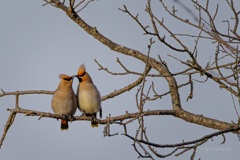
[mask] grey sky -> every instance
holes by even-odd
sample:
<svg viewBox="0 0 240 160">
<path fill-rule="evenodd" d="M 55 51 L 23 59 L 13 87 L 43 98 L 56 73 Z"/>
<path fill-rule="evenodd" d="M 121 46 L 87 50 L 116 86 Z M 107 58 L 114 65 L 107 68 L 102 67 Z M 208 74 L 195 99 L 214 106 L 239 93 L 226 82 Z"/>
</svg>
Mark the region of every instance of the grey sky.
<svg viewBox="0 0 240 160">
<path fill-rule="evenodd" d="M 80 64 L 84 63 L 94 82 L 103 96 L 136 80 L 138 76 L 112 76 L 103 71 L 99 71 L 94 59 L 98 60 L 102 65 L 114 72 L 124 72 L 116 62 L 117 56 L 129 68 L 134 71 L 143 72 L 144 64 L 130 57 L 121 55 L 112 51 L 87 34 L 80 28 L 61 11 L 49 5 L 42 8 L 43 1 L 22 0 L 20 1 L 2 1 L 0 8 L 1 27 L 0 32 L 0 70 L 1 76 L 0 87 L 5 91 L 28 90 L 55 90 L 59 84 L 58 74 L 63 73 L 71 75 L 76 73 Z M 60 132 L 60 122 L 52 119 L 44 118 L 40 120 L 36 117 L 28 117 L 18 114 L 13 125 L 10 129 L 0 151 L 0 159 L 6 160 L 31 159 L 39 160 L 48 159 L 137 159 L 137 155 L 132 146 L 133 142 L 121 135 L 123 131 L 121 126 L 112 125 L 111 129 L 112 133 L 119 132 L 119 136 L 103 138 L 103 126 L 101 125 L 96 129 L 91 128 L 90 122 L 77 121 L 69 124 L 69 131 Z M 103 34 L 119 44 L 147 53 L 147 46 L 149 37 L 142 35 L 142 31 L 130 17 L 118 10 L 125 3 L 133 13 L 140 13 L 141 20 L 147 24 L 149 20 L 144 12 L 146 2 L 126 1 L 99 0 L 92 3 L 80 13 L 82 18 L 91 25 L 96 27 Z M 188 90 L 181 90 L 184 96 L 182 98 L 184 109 L 196 113 L 230 122 L 236 122 L 237 118 L 229 93 L 219 88 L 216 84 L 210 82 L 205 84 L 195 84 L 194 99 L 187 103 L 185 101 Z M 185 123 L 184 121 L 165 116 L 163 117 L 146 118 L 146 124 L 151 141 L 157 143 L 174 143 L 201 137 L 214 131 L 194 124 Z M 196 157 L 203 159 L 225 159 L 239 156 L 240 144 L 236 135 L 226 134 L 227 142 L 221 146 L 222 137 L 218 137 L 199 148 Z M 103 117 L 124 114 L 126 110 L 130 112 L 136 112 L 135 89 L 115 98 L 102 102 Z M 20 107 L 47 112 L 52 112 L 50 103 L 52 96 L 48 95 L 26 95 L 20 97 Z M 15 96 L 0 97 L 0 127 L 1 135 L 9 113 L 6 108 L 14 108 Z M 153 109 L 170 109 L 171 105 L 168 97 L 166 100 L 149 103 L 147 107 Z M 161 52 L 169 64 L 177 62 L 167 56 L 170 51 L 160 45 L 153 50 L 152 56 L 154 57 Z M 134 135 L 137 128 L 136 122 L 129 125 L 129 133 Z M 168 91 L 164 82 L 155 87 L 161 92 Z M 184 26 L 174 28 L 186 32 L 188 28 Z M 214 148 L 224 148 L 226 151 L 208 151 Z M 171 21 L 165 20 L 173 29 L 177 24 L 171 24 Z M 209 59 L 204 59 L 204 55 L 200 55 L 203 64 Z M 183 159 L 190 156 L 190 152 L 179 158 Z M 75 79 L 73 87 L 75 91 L 78 83 Z M 177 70 L 177 65 L 171 65 L 170 69 Z M 178 159 L 173 156 L 166 159 Z M 209 48 L 202 47 L 203 52 Z M 158 12 L 164 14 L 164 9 Z M 81 115 L 78 110 L 75 115 Z M 226 13 L 219 14 L 226 17 Z M 160 150 L 161 154 L 166 152 Z"/>
</svg>

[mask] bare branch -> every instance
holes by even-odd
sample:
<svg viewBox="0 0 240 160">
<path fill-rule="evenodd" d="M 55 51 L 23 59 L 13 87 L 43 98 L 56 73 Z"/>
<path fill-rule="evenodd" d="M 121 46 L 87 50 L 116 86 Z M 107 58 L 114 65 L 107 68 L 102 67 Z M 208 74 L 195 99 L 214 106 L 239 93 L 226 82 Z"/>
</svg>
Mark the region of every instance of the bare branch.
<svg viewBox="0 0 240 160">
<path fill-rule="evenodd" d="M 0 94 L 0 97 L 11 95 L 19 95 L 34 94 L 53 94 L 54 92 L 53 91 L 41 90 L 30 90 L 26 91 L 21 91 L 7 92 L 2 92 L 4 93 Z"/>
<path fill-rule="evenodd" d="M 137 142 L 152 146 L 158 148 L 172 148 L 185 146 L 195 144 L 199 142 L 205 142 L 207 140 L 219 135 L 221 135 L 225 133 L 232 132 L 238 132 L 240 129 L 240 127 L 231 128 L 221 131 L 215 132 L 211 134 L 204 136 L 203 137 L 192 141 L 184 142 L 173 144 L 160 144 L 149 142 L 143 141 L 145 140 L 140 140 L 136 139 L 133 137 L 127 134 L 121 134 L 135 141 L 139 141 Z"/>
<path fill-rule="evenodd" d="M 102 101 L 106 100 L 107 99 L 112 98 L 125 92 L 128 91 L 137 86 L 144 80 L 144 76 L 140 76 L 136 81 L 130 84 L 129 85 L 122 88 L 107 95 L 102 97 L 102 99 L 101 97 Z M 149 72 L 151 68 L 149 67 L 147 67 L 143 74 L 147 74 Z"/>
<path fill-rule="evenodd" d="M 10 112 L 10 114 L 6 123 L 4 129 L 0 142 L 0 149 L 2 145 L 7 133 L 9 129 L 13 123 L 16 116 L 16 113 L 14 112 Z"/>
<path fill-rule="evenodd" d="M 27 116 L 39 116 L 43 118 L 47 118 L 60 119 L 65 119 L 71 121 L 91 121 L 92 119 L 92 117 L 80 116 L 75 116 L 70 119 L 67 116 L 50 113 L 24 109 L 6 109 L 15 115 L 17 113 L 24 114 Z M 122 122 L 123 120 L 139 117 L 139 112 L 135 112 L 137 113 L 126 113 L 126 114 L 113 117 L 108 117 L 105 119 L 96 119 L 96 122 L 100 124 L 111 124 L 117 121 L 121 121 Z M 162 115 L 171 115 L 175 116 L 175 112 L 172 110 L 150 110 L 148 111 L 143 111 L 141 116 L 145 116 Z"/>
</svg>

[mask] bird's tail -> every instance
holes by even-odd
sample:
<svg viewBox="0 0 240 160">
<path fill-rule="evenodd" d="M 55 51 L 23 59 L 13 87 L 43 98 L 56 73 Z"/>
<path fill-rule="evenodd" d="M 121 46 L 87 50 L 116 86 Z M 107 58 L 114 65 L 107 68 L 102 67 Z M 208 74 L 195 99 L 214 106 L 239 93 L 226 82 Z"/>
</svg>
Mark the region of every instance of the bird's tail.
<svg viewBox="0 0 240 160">
<path fill-rule="evenodd" d="M 98 123 L 93 121 L 91 121 L 91 125 L 93 127 L 91 128 L 98 127 Z"/>
<path fill-rule="evenodd" d="M 62 118 L 61 123 L 61 129 L 62 131 L 67 130 L 68 130 L 69 126 L 68 125 L 68 121 L 67 120 L 63 120 Z"/>
</svg>

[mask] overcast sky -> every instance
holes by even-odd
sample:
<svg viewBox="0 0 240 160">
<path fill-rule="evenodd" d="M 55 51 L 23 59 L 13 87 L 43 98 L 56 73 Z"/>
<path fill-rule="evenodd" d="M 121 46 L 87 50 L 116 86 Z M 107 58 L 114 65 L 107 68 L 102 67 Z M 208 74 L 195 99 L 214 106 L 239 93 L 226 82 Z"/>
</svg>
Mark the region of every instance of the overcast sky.
<svg viewBox="0 0 240 160">
<path fill-rule="evenodd" d="M 76 74 L 79 66 L 84 63 L 94 82 L 103 96 L 136 80 L 138 76 L 112 76 L 103 71 L 99 71 L 94 59 L 98 60 L 102 65 L 114 72 L 124 72 L 116 62 L 117 57 L 130 69 L 141 73 L 144 68 L 144 64 L 132 58 L 112 51 L 87 34 L 66 16 L 64 12 L 49 5 L 42 7 L 43 1 L 22 0 L 20 1 L 2 1 L 0 8 L 1 25 L 0 30 L 0 71 L 1 75 L 0 86 L 4 91 L 29 90 L 47 90 L 54 91 L 57 87 L 59 82 L 58 75 L 62 73 L 70 75 Z M 112 125 L 111 130 L 112 134 L 118 132 L 118 136 L 103 138 L 103 125 L 93 129 L 89 122 L 76 121 L 69 124 L 69 131 L 60 131 L 60 122 L 54 119 L 33 117 L 28 117 L 18 114 L 6 137 L 0 152 L 0 159 L 7 160 L 17 160 L 21 159 L 30 160 L 57 159 L 61 160 L 70 159 L 137 159 L 138 155 L 130 144 L 134 143 L 120 134 L 123 133 L 122 126 Z M 140 13 L 141 20 L 145 23 L 149 22 L 144 11 L 147 2 L 126 1 L 99 0 L 92 3 L 79 14 L 89 24 L 96 27 L 103 34 L 119 44 L 147 53 L 147 47 L 149 40 L 149 36 L 143 36 L 142 31 L 130 17 L 118 10 L 125 3 L 133 13 Z M 189 103 L 185 103 L 186 96 L 182 98 L 184 109 L 196 113 L 230 122 L 236 122 L 237 117 L 232 104 L 231 95 L 213 83 L 196 84 L 194 98 Z M 177 143 L 201 137 L 216 131 L 179 120 L 172 117 L 163 117 L 146 118 L 147 131 L 152 142 L 164 144 L 171 143 Z M 220 145 L 222 137 L 216 137 L 198 149 L 196 158 L 207 159 L 227 159 L 239 156 L 240 143 L 236 135 L 226 134 L 226 144 Z M 129 112 L 137 112 L 135 97 L 136 89 L 115 98 L 102 102 L 103 117 L 119 115 Z M 20 97 L 20 107 L 40 111 L 51 112 L 51 95 L 26 95 Z M 15 107 L 15 96 L 10 96 L 0 97 L 0 130 L 1 135 L 9 114 L 6 109 Z M 171 101 L 167 98 L 163 101 L 158 101 L 147 104 L 150 109 L 171 109 Z M 161 45 L 151 53 L 153 57 L 161 52 L 169 64 L 177 62 L 166 56 L 170 50 L 161 49 Z M 170 28 L 187 32 L 188 27 L 181 27 L 169 20 Z M 162 94 L 167 88 L 165 81 L 163 84 L 159 83 L 156 87 Z M 134 135 L 137 128 L 136 122 L 129 125 L 129 133 Z M 213 147 L 222 149 L 225 151 L 207 151 Z M 184 154 L 180 159 L 189 158 L 192 152 Z M 210 58 L 204 59 L 205 55 L 200 56 L 205 63 Z M 219 16 L 227 16 L 227 12 L 221 12 Z M 170 69 L 175 69 L 180 66 L 171 65 Z M 76 91 L 77 81 L 74 81 L 73 87 Z M 207 47 L 203 47 L 202 52 L 209 51 Z M 162 17 L 166 16 L 164 11 L 161 7 Z M 179 159 L 173 156 L 166 159 Z M 158 150 L 161 154 L 167 151 Z M 240 6 L 240 2 L 235 2 L 236 5 Z M 155 5 L 153 9 L 161 8 Z M 81 115 L 78 110 L 75 115 Z M 188 94 L 187 89 L 182 91 Z M 173 0 L 168 2 L 174 4 Z"/>
</svg>

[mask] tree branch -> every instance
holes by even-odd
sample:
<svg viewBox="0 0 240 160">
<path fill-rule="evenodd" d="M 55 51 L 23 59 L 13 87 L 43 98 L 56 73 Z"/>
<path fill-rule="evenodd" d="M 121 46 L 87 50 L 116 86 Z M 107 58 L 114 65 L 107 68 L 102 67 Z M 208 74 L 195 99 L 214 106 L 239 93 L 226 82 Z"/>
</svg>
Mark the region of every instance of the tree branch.
<svg viewBox="0 0 240 160">
<path fill-rule="evenodd" d="M 40 119 L 44 117 L 56 119 L 65 119 L 69 121 L 91 121 L 92 119 L 92 117 L 80 116 L 75 116 L 71 118 L 70 118 L 66 116 L 56 114 L 45 112 L 37 111 L 33 110 L 21 109 L 9 109 L 8 107 L 7 111 L 9 111 L 14 114 L 18 113 L 23 114 L 24 114 L 27 116 L 39 116 L 39 120 Z M 139 113 L 137 112 L 135 113 L 126 113 L 126 114 L 113 117 L 109 117 L 105 119 L 96 119 L 96 122 L 100 124 L 114 123 L 114 122 L 118 121 L 122 121 L 127 119 L 134 118 L 137 116 L 139 116 Z M 175 115 L 175 112 L 172 110 L 150 110 L 142 112 L 141 116 L 145 116 L 160 115 Z"/>
<path fill-rule="evenodd" d="M 139 140 L 127 134 L 121 134 L 135 141 L 158 148 L 172 148 L 185 146 L 195 144 L 199 142 L 201 142 L 212 138 L 216 136 L 221 135 L 225 133 L 232 132 L 238 132 L 240 129 L 240 127 L 234 127 L 236 128 L 231 128 L 221 131 L 215 132 L 211 134 L 204 136 L 201 138 L 195 140 L 184 142 L 173 144 L 160 144 L 149 142 L 143 140 Z"/>
<path fill-rule="evenodd" d="M 7 92 L 4 91 L 4 92 L 0 94 L 0 97 L 8 96 L 9 95 L 19 95 L 34 94 L 50 94 L 50 95 L 54 93 L 54 91 L 42 90 L 29 90 L 25 91 L 21 91 Z"/>
<path fill-rule="evenodd" d="M 120 89 L 109 94 L 102 97 L 101 99 L 102 101 L 112 98 L 121 94 L 127 91 L 129 91 L 133 88 L 139 85 L 143 81 L 144 77 L 145 76 L 140 76 L 136 81 Z M 149 72 L 151 68 L 149 67 L 148 66 L 144 72 L 146 74 Z"/>
<path fill-rule="evenodd" d="M 4 129 L 0 142 L 0 150 L 1 148 L 1 147 L 5 138 L 7 133 L 9 129 L 13 123 L 16 116 L 16 113 L 12 112 L 11 111 L 8 119 L 5 125 Z"/>
</svg>

